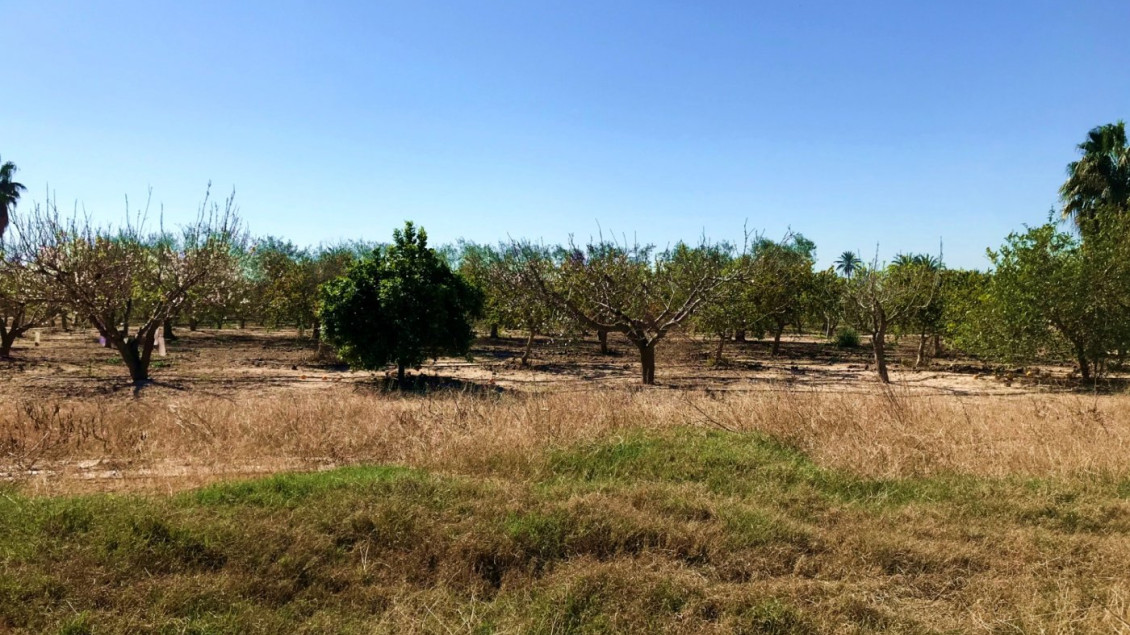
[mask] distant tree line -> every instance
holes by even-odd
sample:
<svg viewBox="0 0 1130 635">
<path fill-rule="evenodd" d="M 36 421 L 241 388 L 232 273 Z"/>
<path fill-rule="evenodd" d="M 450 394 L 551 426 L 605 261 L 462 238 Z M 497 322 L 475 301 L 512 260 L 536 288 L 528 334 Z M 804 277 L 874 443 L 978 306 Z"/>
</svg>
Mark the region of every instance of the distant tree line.
<svg viewBox="0 0 1130 635">
<path fill-rule="evenodd" d="M 726 342 L 765 337 L 776 356 L 787 331 L 815 333 L 850 345 L 865 335 L 879 380 L 889 382 L 888 354 L 890 338 L 913 338 L 916 367 L 949 350 L 1004 364 L 1073 359 L 1082 378 L 1090 379 L 1123 362 L 1130 347 L 1130 154 L 1123 122 L 1090 130 L 1060 190 L 1063 208 L 1041 225 L 1011 234 L 990 254 L 990 271 L 948 269 L 939 255 L 901 254 L 890 263 L 866 262 L 854 251 L 843 252 L 826 270 L 815 269 L 815 244 L 796 232 L 777 240 L 746 235 L 740 245 L 704 241 L 662 249 L 601 238 L 585 244 L 547 245 L 518 240 L 487 246 L 463 241 L 438 249 L 428 246 L 426 232 L 410 223 L 395 232 L 390 244 L 354 243 L 304 248 L 277 237 L 249 238 L 231 198 L 217 202 L 207 196 L 194 221 L 174 231 L 146 226 L 144 212 L 117 228 L 96 226 L 76 214 L 60 214 L 53 200 L 16 210 L 24 187 L 14 180 L 15 164 L 0 162 L 0 357 L 9 357 L 14 341 L 32 329 L 53 323 L 68 329 L 89 323 L 108 347 L 117 349 L 134 382 L 146 382 L 157 334 L 171 340 L 179 329 L 243 327 L 250 323 L 273 328 L 296 328 L 300 336 L 331 345 L 349 364 L 366 369 L 395 365 L 399 374 L 437 355 L 466 355 L 476 326 L 486 338 L 517 331 L 525 340 L 519 363 L 529 365 L 537 335 L 594 335 L 607 354 L 610 334 L 618 334 L 637 350 L 642 383 L 655 382 L 657 346 L 678 329 L 713 342 L 711 362 L 724 362 Z"/>
</svg>

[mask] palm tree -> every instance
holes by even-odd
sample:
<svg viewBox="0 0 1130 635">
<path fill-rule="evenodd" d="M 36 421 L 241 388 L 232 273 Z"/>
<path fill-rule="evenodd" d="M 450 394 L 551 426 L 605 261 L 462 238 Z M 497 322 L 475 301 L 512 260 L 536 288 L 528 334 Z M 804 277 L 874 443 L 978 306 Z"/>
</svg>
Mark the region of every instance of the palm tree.
<svg viewBox="0 0 1130 635">
<path fill-rule="evenodd" d="M 15 208 L 22 192 L 26 190 L 25 186 L 12 180 L 17 168 L 15 164 L 10 162 L 0 162 L 0 237 L 1 239 L 9 223 L 9 211 Z"/>
<path fill-rule="evenodd" d="M 839 259 L 834 262 L 836 269 L 847 278 L 851 278 L 856 270 L 862 265 L 862 261 L 855 252 L 849 250 L 842 253 Z"/>
<path fill-rule="evenodd" d="M 927 254 L 909 254 L 902 253 L 897 254 L 892 264 L 897 267 L 918 266 L 923 268 L 928 271 L 936 271 L 942 269 L 942 264 L 941 259 Z"/>
<path fill-rule="evenodd" d="M 1119 121 L 1090 129 L 1086 140 L 1076 147 L 1084 154 L 1079 160 L 1070 163 L 1067 168 L 1068 178 L 1060 189 L 1060 196 L 1064 204 L 1063 217 L 1073 219 L 1081 233 L 1090 233 L 1100 228 L 1101 217 L 1111 214 L 1130 211 L 1130 146 L 1127 142 L 1125 122 Z"/>
</svg>

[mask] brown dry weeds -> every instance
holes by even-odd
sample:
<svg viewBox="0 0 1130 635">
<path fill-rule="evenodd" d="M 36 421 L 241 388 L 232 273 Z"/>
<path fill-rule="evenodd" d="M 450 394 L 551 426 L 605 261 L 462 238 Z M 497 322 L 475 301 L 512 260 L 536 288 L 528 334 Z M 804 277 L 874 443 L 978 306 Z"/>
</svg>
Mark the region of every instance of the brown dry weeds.
<svg viewBox="0 0 1130 635">
<path fill-rule="evenodd" d="M 505 394 L 444 391 L 430 395 L 398 395 L 345 388 L 232 399 L 189 394 L 161 400 L 106 399 L 100 400 L 21 401 L 0 410 L 0 450 L 7 477 L 27 480 L 31 491 L 50 493 L 104 489 L 182 489 L 227 476 L 358 463 L 392 463 L 460 473 L 486 461 L 497 467 L 524 462 L 549 447 L 570 445 L 621 431 L 691 425 L 768 434 L 809 454 L 817 463 L 872 477 L 926 476 L 947 473 L 983 476 L 1127 476 L 1130 472 L 1130 397 L 1119 395 L 1042 394 L 1007 398 L 918 395 L 906 390 L 873 388 L 863 392 L 795 391 L 783 386 L 777 391 L 731 392 L 608 389 L 585 392 Z"/>
</svg>

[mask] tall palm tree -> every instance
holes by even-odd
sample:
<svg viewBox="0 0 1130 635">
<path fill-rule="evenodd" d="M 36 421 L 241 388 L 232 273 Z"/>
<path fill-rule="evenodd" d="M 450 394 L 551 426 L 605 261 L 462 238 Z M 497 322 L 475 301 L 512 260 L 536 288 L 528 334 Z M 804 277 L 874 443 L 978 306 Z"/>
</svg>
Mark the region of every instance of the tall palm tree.
<svg viewBox="0 0 1130 635">
<path fill-rule="evenodd" d="M 1 239 L 9 223 L 9 211 L 15 208 L 22 192 L 26 190 L 25 186 L 13 180 L 17 167 L 13 162 L 0 162 L 0 237 Z"/>
<path fill-rule="evenodd" d="M 842 253 L 839 259 L 834 262 L 837 271 L 838 271 L 846 277 L 851 278 L 856 270 L 862 265 L 862 261 L 855 252 L 849 250 Z"/>
<path fill-rule="evenodd" d="M 1064 204 L 1063 217 L 1073 219 L 1081 233 L 1088 234 L 1100 228 L 1102 216 L 1130 211 L 1130 146 L 1127 142 L 1125 122 L 1119 122 L 1096 127 L 1089 131 L 1087 139 L 1076 147 L 1084 154 L 1079 160 L 1070 163 L 1067 168 L 1068 178 L 1060 189 L 1060 196 Z"/>
</svg>

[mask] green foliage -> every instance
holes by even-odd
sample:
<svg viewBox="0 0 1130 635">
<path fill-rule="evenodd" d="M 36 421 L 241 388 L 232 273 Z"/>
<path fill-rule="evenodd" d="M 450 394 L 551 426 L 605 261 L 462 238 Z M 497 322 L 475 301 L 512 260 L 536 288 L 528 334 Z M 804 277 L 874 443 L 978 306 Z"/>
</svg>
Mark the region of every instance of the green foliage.
<svg viewBox="0 0 1130 635">
<path fill-rule="evenodd" d="M 965 352 L 977 350 L 981 335 L 981 322 L 979 316 L 992 280 L 992 274 L 974 270 L 945 270 L 942 275 L 939 293 L 942 307 L 941 328 L 942 335 L 955 347 Z"/>
<path fill-rule="evenodd" d="M 9 223 L 9 214 L 16 206 L 22 193 L 27 189 L 24 185 L 14 180 L 14 176 L 18 169 L 15 164 L 9 161 L 5 162 L 0 159 L 0 238 L 2 238 Z"/>
<path fill-rule="evenodd" d="M 861 341 L 859 333 L 855 329 L 847 328 L 842 328 L 836 333 L 835 343 L 838 348 L 849 349 L 859 348 Z"/>
<path fill-rule="evenodd" d="M 542 301 L 538 296 L 538 290 L 522 272 L 523 258 L 520 250 L 511 245 L 503 245 L 498 248 L 461 241 L 459 248 L 459 273 L 482 293 L 484 298 L 483 317 L 490 327 L 500 327 L 527 331 L 530 335 L 568 329 L 566 317 L 553 303 Z"/>
<path fill-rule="evenodd" d="M 788 324 L 797 324 L 809 312 L 818 292 L 816 276 L 812 270 L 815 245 L 800 234 L 794 234 L 779 242 L 763 239 L 756 242 L 750 254 L 744 254 L 727 262 L 725 273 L 727 280 L 704 306 L 694 322 L 698 331 L 716 334 L 724 338 L 736 331 L 771 332 L 778 336 Z"/>
<path fill-rule="evenodd" d="M 864 264 L 856 252 L 848 250 L 843 252 L 840 256 L 834 263 L 835 270 L 847 278 L 853 277 L 855 272 L 863 267 Z"/>
<path fill-rule="evenodd" d="M 461 277 L 451 271 L 447 264 L 428 247 L 426 233 L 409 222 L 403 229 L 394 231 L 394 243 L 386 248 L 374 250 L 371 255 L 349 269 L 345 275 L 323 286 L 321 316 L 324 323 L 326 339 L 346 362 L 355 368 L 378 369 L 393 361 L 397 364 L 402 375 L 404 367 L 418 367 L 424 360 L 442 355 L 466 355 L 473 339 L 472 321 L 479 315 L 482 307 L 482 295 Z"/>
<path fill-rule="evenodd" d="M 318 326 L 319 288 L 327 282 L 340 276 L 357 260 L 357 250 L 350 245 L 321 246 L 314 250 L 300 249 L 292 243 L 275 237 L 266 237 L 258 242 L 248 255 L 243 276 L 245 283 L 241 291 L 245 294 L 243 304 L 247 308 L 236 315 L 257 315 L 262 322 L 276 326 L 292 324 L 301 332 L 308 328 Z"/>
<path fill-rule="evenodd" d="M 764 241 L 755 247 L 753 260 L 745 285 L 745 292 L 749 308 L 752 328 L 762 327 L 779 335 L 787 325 L 798 322 L 804 313 L 806 296 L 813 289 L 814 281 L 812 254 L 814 245 L 799 235 L 794 235 L 779 243 Z"/>
<path fill-rule="evenodd" d="M 1124 121 L 1096 127 L 1089 131 L 1087 139 L 1076 147 L 1084 156 L 1068 165 L 1068 178 L 1060 189 L 1064 217 L 1072 219 L 1082 234 L 1088 236 L 1105 228 L 1108 219 L 1117 221 L 1130 212 L 1130 147 L 1128 143 Z"/>
<path fill-rule="evenodd" d="M 1085 243 L 1051 223 L 1010 235 L 1002 247 L 989 255 L 995 266 L 993 277 L 976 312 L 980 335 L 972 341 L 975 351 L 989 357 L 1011 361 L 1024 361 L 1067 354 L 1074 357 L 1084 378 L 1091 377 L 1091 370 L 1100 369 L 1113 350 L 1125 350 L 1130 343 L 1130 244 L 1126 239 L 1129 231 L 1124 224 L 1111 222 L 1089 234 Z"/>
</svg>

